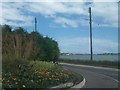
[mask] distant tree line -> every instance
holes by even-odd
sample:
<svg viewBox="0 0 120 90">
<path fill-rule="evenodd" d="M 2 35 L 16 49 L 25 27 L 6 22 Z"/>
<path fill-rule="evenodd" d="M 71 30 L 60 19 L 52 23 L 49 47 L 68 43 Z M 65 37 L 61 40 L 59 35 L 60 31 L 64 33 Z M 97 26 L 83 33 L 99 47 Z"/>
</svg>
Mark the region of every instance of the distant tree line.
<svg viewBox="0 0 120 90">
<path fill-rule="evenodd" d="M 60 52 L 59 50 L 58 43 L 54 40 L 51 38 L 47 37 L 43 37 L 40 33 L 36 32 L 32 31 L 34 32 L 29 33 L 23 29 L 24 28 L 19 27 L 13 30 L 12 29 L 9 25 L 3 25 L 1 29 L 2 29 L 2 51 L 3 61 L 7 59 L 16 59 L 33 60 L 50 61 L 54 61 L 58 59 L 59 57 Z"/>
</svg>

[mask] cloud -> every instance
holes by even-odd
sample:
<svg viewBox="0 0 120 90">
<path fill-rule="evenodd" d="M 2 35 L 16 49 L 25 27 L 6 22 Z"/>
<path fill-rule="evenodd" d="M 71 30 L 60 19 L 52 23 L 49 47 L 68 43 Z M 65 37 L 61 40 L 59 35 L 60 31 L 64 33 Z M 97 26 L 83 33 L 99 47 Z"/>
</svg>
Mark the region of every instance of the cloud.
<svg viewBox="0 0 120 90">
<path fill-rule="evenodd" d="M 49 15 L 64 14 L 72 14 L 70 15 L 76 14 L 80 14 L 78 15 L 83 14 L 84 16 L 85 13 L 83 12 L 85 12 L 83 8 L 82 7 L 83 3 L 79 3 L 77 6 L 77 3 L 70 3 L 56 2 L 43 2 L 37 3 L 33 2 L 35 3 L 29 3 L 28 8 L 27 9 L 32 12 L 39 13 L 45 15 Z"/>
<path fill-rule="evenodd" d="M 61 51 L 62 52 L 66 52 L 81 53 L 90 53 L 90 41 L 88 37 L 76 37 L 70 38 L 66 37 L 64 38 L 60 38 L 58 41 Z M 112 53 L 117 52 L 118 52 L 118 43 L 111 40 L 105 40 L 105 39 L 103 40 L 98 38 L 94 38 L 93 41 L 93 53 L 109 53 L 114 52 Z"/>
<path fill-rule="evenodd" d="M 56 17 L 54 20 L 55 23 L 62 24 L 63 27 L 67 27 L 67 25 L 75 28 L 76 26 L 77 28 L 79 23 L 77 22 L 80 22 L 76 20 L 72 20 L 62 17 Z"/>
<path fill-rule="evenodd" d="M 101 18 L 102 22 L 101 23 L 102 25 L 105 24 L 104 26 L 108 26 L 112 27 L 110 26 L 115 27 L 119 27 L 117 26 L 118 24 L 118 3 L 114 2 L 103 2 L 105 3 L 101 2 L 102 3 L 97 2 L 95 3 L 94 4 L 92 10 L 93 20 L 96 20 L 93 18 L 99 17 L 97 18 L 101 17 L 102 19 Z"/>
<path fill-rule="evenodd" d="M 1 17 L 2 24 L 7 24 L 15 26 L 31 26 L 32 25 L 33 17 L 34 16 L 30 16 L 28 15 L 29 16 L 26 15 L 22 12 L 24 8 L 20 8 L 18 7 L 23 7 L 24 4 L 22 3 L 2 3 L 2 19 Z"/>
<path fill-rule="evenodd" d="M 120 0 L 4 0 L 1 2 L 44 2 L 42 1 L 47 2 L 81 2 L 85 1 L 90 2 L 92 1 L 97 2 L 118 2 Z"/>
<path fill-rule="evenodd" d="M 13 3 L 3 3 L 2 8 L 2 19 L 0 15 L 0 19 L 4 25 L 5 22 L 13 25 L 17 25 L 18 21 L 19 23 L 19 24 L 28 26 L 32 25 L 33 20 L 33 16 L 30 14 L 28 13 L 39 14 L 40 14 L 46 17 L 47 18 L 52 18 L 53 20 L 54 21 L 50 23 L 52 23 L 59 24 L 64 27 L 70 26 L 75 28 L 81 25 L 84 26 L 88 26 L 88 23 L 89 21 L 86 22 L 84 19 L 85 16 L 88 20 L 89 18 L 88 13 L 88 9 L 89 3 L 88 5 L 84 4 L 86 3 L 85 0 L 81 0 L 81 2 L 66 2 L 53 0 L 46 2 L 36 2 L 32 0 L 34 2 L 25 2 L 28 0 L 22 0 L 21 2 Z M 95 0 L 92 1 L 90 0 L 92 4 L 93 25 L 95 25 L 92 27 L 97 27 L 99 23 L 101 26 L 102 27 L 118 27 L 117 21 L 118 23 L 117 5 L 118 7 L 117 3 L 113 2 L 102 3 L 94 2 Z M 79 17 L 79 19 L 77 18 L 72 19 L 70 18 L 75 16 Z M 101 18 L 97 23 L 96 19 L 98 19 Z M 10 2 L 6 0 L 5 0 L 4 2 Z M 98 22 L 100 21 L 101 23 Z M 71 17 L 69 17 L 70 15 Z M 16 24 L 15 22 L 16 20 Z"/>
<path fill-rule="evenodd" d="M 2 3 L 0 3 L 0 19 L 2 22 Z M 0 22 L 1 25 L 3 23 L 1 22 Z"/>
<path fill-rule="evenodd" d="M 59 24 L 60 24 L 64 27 L 66 27 L 66 25 L 62 23 L 66 22 L 70 22 L 71 24 L 71 22 L 75 25 L 69 24 L 69 26 L 71 25 L 73 27 L 77 27 L 77 25 L 81 25 L 80 24 L 84 26 L 88 26 L 88 24 L 86 24 L 90 21 L 85 21 L 83 18 L 82 20 L 83 16 L 83 15 L 87 17 L 87 19 L 89 19 L 88 12 L 88 8 L 85 4 L 85 2 L 81 2 L 79 3 L 75 2 L 70 3 L 69 1 L 69 3 L 61 2 L 43 2 L 39 3 L 35 4 L 37 3 L 32 4 L 34 3 L 29 4 L 28 10 L 32 12 L 39 13 L 45 16 L 49 16 L 47 17 L 52 18 L 56 16 L 57 18 L 54 20 L 56 24 L 57 23 L 59 22 Z M 117 23 L 118 21 L 117 14 L 118 16 L 117 11 L 118 13 L 117 9 L 118 7 L 117 3 L 113 2 L 106 2 L 102 3 L 104 2 L 99 3 L 97 2 L 93 2 L 92 8 L 93 22 L 93 27 L 98 27 L 98 25 L 99 23 L 99 26 L 104 27 L 118 27 L 118 24 Z M 58 14 L 66 15 L 70 15 L 74 17 L 74 15 L 79 15 L 77 16 L 81 18 L 82 19 L 78 19 L 81 21 L 79 23 L 78 20 L 69 20 L 72 18 L 61 16 Z M 100 20 L 101 23 L 97 22 L 96 21 L 97 17 L 98 18 L 103 18 L 101 19 Z M 56 19 L 60 19 L 58 20 L 56 22 Z M 108 12 L 109 11 L 111 12 Z"/>
</svg>

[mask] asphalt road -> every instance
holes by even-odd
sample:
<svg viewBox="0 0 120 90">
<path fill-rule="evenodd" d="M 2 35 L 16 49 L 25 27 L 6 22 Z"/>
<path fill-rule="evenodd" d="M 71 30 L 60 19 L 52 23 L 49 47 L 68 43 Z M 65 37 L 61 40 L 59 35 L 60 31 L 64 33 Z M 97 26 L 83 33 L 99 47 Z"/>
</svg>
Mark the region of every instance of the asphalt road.
<svg viewBox="0 0 120 90">
<path fill-rule="evenodd" d="M 67 69 L 80 74 L 83 75 L 86 80 L 86 82 L 83 88 L 118 88 L 118 82 L 119 84 L 118 79 L 118 69 L 105 68 L 97 67 L 90 66 L 84 65 L 77 65 L 77 66 L 74 64 L 59 63 L 63 66 L 61 67 L 63 67 Z"/>
</svg>

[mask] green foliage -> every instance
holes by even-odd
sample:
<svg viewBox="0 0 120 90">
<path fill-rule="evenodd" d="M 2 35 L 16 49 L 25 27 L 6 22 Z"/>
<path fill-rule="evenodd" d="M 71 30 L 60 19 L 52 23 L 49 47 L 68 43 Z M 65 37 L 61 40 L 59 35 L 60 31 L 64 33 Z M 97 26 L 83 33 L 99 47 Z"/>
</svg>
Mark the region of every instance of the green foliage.
<svg viewBox="0 0 120 90">
<path fill-rule="evenodd" d="M 41 34 L 37 32 L 33 32 L 29 33 L 22 28 L 21 27 L 14 29 L 16 30 L 11 30 L 11 27 L 7 25 L 3 25 L 2 28 L 2 78 L 0 78 L 0 81 L 2 81 L 2 88 L 46 88 L 57 85 L 63 83 L 72 81 L 80 79 L 82 80 L 82 77 L 77 76 L 71 72 L 64 70 L 59 66 L 57 64 L 53 64 L 49 62 L 45 62 L 48 61 L 53 61 L 55 62 L 59 57 L 59 52 L 58 43 L 51 38 L 47 37 L 44 38 Z"/>
<path fill-rule="evenodd" d="M 3 26 L 2 27 L 2 32 L 3 34 L 11 32 L 11 27 L 9 25 L 5 25 Z"/>
<path fill-rule="evenodd" d="M 46 53 L 45 61 L 46 60 L 57 60 L 59 56 L 59 50 L 57 42 L 55 41 L 50 38 L 46 37 L 44 42 L 45 46 L 44 45 L 44 50 Z M 52 42 L 51 43 L 51 41 L 52 41 Z"/>
<path fill-rule="evenodd" d="M 6 25 L 3 25 L 2 28 L 2 50 L 3 60 L 10 59 L 10 58 L 15 59 L 33 60 L 49 61 L 53 61 L 57 60 L 59 56 L 59 52 L 60 52 L 58 47 L 58 43 L 55 41 L 51 39 L 53 38 L 46 37 L 44 38 L 41 34 L 37 32 L 33 32 L 29 33 L 22 28 L 21 27 L 17 28 L 16 29 L 12 31 L 10 26 Z"/>
<path fill-rule="evenodd" d="M 10 71 L 5 71 L 4 69 L 2 76 L 2 87 L 5 88 L 47 88 L 58 85 L 62 83 L 71 82 L 71 81 L 75 81 L 76 84 L 76 80 L 82 81 L 83 77 L 80 75 L 75 74 L 67 70 L 65 70 L 59 66 L 58 65 L 47 62 L 39 61 L 29 61 L 31 62 L 27 62 L 25 63 L 19 62 L 19 66 L 17 65 L 15 65 L 8 70 Z"/>
</svg>

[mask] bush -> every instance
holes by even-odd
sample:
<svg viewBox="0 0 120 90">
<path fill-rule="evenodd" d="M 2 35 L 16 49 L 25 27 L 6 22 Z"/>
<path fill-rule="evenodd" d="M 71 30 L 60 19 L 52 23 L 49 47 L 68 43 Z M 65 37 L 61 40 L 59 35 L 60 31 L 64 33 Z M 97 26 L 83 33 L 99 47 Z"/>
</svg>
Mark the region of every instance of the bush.
<svg viewBox="0 0 120 90">
<path fill-rule="evenodd" d="M 59 49 L 58 44 L 56 41 L 51 38 L 47 37 L 44 38 L 41 34 L 37 32 L 33 32 L 29 33 L 22 28 L 21 27 L 17 28 L 16 29 L 12 31 L 10 26 L 6 25 L 3 25 L 2 28 L 2 56 L 3 54 L 6 58 L 5 59 L 16 59 L 33 60 L 50 61 L 54 61 L 58 59 L 59 57 L 59 53 L 60 53 Z M 2 59 L 4 60 L 4 58 Z"/>
<path fill-rule="evenodd" d="M 8 71 L 7 72 L 3 72 L 2 80 L 3 80 L 2 84 L 3 86 L 1 87 L 6 88 L 47 88 L 53 86 L 58 85 L 62 83 L 73 81 L 75 81 L 77 77 L 78 78 L 82 80 L 82 77 L 79 78 L 80 75 L 76 77 L 76 75 L 69 71 L 63 69 L 59 66 L 58 65 L 46 62 L 42 62 L 36 61 L 37 62 L 31 61 L 31 62 L 27 64 L 23 63 L 21 65 L 21 61 L 19 64 L 20 65 L 19 68 L 17 68 L 13 69 L 13 67 Z"/>
</svg>

